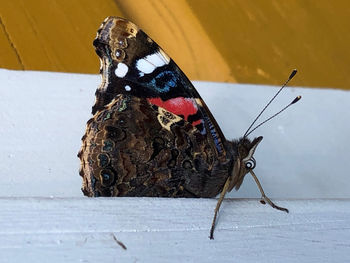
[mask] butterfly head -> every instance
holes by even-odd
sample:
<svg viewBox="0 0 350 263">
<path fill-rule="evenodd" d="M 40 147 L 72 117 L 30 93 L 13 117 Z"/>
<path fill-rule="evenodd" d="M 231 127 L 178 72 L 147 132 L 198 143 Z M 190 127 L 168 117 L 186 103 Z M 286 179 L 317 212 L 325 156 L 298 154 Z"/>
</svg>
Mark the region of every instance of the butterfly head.
<svg viewBox="0 0 350 263">
<path fill-rule="evenodd" d="M 301 99 L 301 96 L 297 96 L 293 101 L 276 113 L 270 117 L 253 127 L 256 122 L 271 103 L 295 75 L 298 70 L 294 69 L 287 80 L 278 91 L 266 105 L 263 109 L 254 120 L 246 131 L 242 138 L 237 141 L 232 141 L 232 145 L 233 153 L 236 158 L 234 158 L 234 163 L 231 176 L 231 182 L 229 188 L 230 192 L 234 186 L 238 191 L 243 181 L 244 177 L 247 173 L 251 173 L 255 180 L 258 181 L 252 170 L 255 168 L 256 162 L 253 156 L 257 146 L 262 140 L 264 138 L 261 136 L 257 137 L 250 141 L 247 137 L 258 128 L 281 113 L 289 107 L 297 102 Z"/>
<path fill-rule="evenodd" d="M 234 163 L 232 174 L 232 182 L 230 188 L 231 191 L 234 186 L 238 190 L 242 183 L 245 175 L 255 168 L 256 162 L 253 156 L 258 145 L 264 137 L 260 136 L 255 138 L 251 141 L 249 138 L 243 137 L 236 141 L 232 142 L 236 157 Z"/>
</svg>

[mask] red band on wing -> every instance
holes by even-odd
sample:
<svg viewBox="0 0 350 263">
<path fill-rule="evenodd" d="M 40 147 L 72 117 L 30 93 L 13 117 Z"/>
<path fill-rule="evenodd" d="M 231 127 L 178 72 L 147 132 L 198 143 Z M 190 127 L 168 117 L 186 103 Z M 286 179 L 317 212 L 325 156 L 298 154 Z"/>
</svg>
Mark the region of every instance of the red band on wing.
<svg viewBox="0 0 350 263">
<path fill-rule="evenodd" d="M 192 124 L 194 126 L 198 125 L 202 123 L 202 122 L 201 118 L 200 120 L 193 121 Z"/>
<path fill-rule="evenodd" d="M 197 113 L 198 109 L 197 105 L 194 99 L 181 97 L 176 97 L 178 98 L 174 98 L 164 101 L 159 98 L 149 98 L 148 101 L 153 104 L 163 108 L 170 112 L 171 112 L 177 115 L 183 115 L 185 120 L 188 120 L 188 116 L 193 115 Z M 199 121 L 195 121 L 191 124 L 195 125 L 200 124 L 201 120 L 197 120 Z"/>
</svg>

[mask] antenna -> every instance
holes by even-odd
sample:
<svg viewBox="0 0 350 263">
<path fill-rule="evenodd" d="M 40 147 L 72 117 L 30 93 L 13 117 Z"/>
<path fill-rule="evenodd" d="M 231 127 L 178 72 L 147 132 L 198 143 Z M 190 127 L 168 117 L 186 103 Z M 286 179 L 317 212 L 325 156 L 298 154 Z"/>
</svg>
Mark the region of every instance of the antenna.
<svg viewBox="0 0 350 263">
<path fill-rule="evenodd" d="M 277 115 L 286 109 L 290 106 L 298 101 L 301 97 L 302 96 L 298 96 L 295 100 L 294 98 L 293 102 L 288 105 L 280 111 L 270 118 L 260 124 L 251 131 L 250 130 L 266 109 L 278 95 L 286 86 L 289 82 L 295 75 L 297 72 L 297 70 L 295 68 L 291 73 L 289 77 L 278 91 L 271 99 L 262 110 L 254 120 L 245 133 L 243 137 L 244 138 L 248 136 L 251 132 L 261 125 Z"/>
<path fill-rule="evenodd" d="M 294 104 L 300 100 L 301 98 L 300 94 L 299 96 L 298 96 L 290 103 L 278 112 L 273 115 L 259 124 L 248 133 L 247 132 L 245 136 L 249 136 L 249 134 L 250 134 L 262 125 L 278 115 L 289 107 L 293 104 Z"/>
</svg>

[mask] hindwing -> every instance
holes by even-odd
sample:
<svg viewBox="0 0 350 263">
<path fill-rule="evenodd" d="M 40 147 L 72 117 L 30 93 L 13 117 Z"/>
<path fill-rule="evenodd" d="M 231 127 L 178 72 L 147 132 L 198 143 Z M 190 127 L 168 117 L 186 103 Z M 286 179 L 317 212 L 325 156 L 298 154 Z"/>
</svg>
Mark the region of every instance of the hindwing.
<svg viewBox="0 0 350 263">
<path fill-rule="evenodd" d="M 93 118 L 88 121 L 86 132 L 83 138 L 83 145 L 79 154 L 82 164 L 80 174 L 84 177 L 83 188 L 84 194 L 90 196 L 152 196 L 175 197 L 215 197 L 220 191 L 227 178 L 227 172 L 231 165 L 229 161 L 222 163 L 217 158 L 216 147 L 213 141 L 204 136 L 197 128 L 187 121 L 161 107 L 152 104 L 146 99 L 128 95 L 120 94 L 102 110 L 96 113 Z"/>
</svg>

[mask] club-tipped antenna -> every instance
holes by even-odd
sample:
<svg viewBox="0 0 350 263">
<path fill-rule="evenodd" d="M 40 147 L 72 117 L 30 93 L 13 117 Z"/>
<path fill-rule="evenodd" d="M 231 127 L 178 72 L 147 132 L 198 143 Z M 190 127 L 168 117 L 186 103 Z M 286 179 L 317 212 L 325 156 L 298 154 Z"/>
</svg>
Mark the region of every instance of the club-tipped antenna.
<svg viewBox="0 0 350 263">
<path fill-rule="evenodd" d="M 249 136 L 249 134 L 250 134 L 262 125 L 267 122 L 281 113 L 293 104 L 294 104 L 300 100 L 301 98 L 300 94 L 299 96 L 296 97 L 292 102 L 287 105 L 282 109 L 273 115 L 256 126 L 255 128 L 251 129 L 249 133 L 248 134 L 247 132 L 245 136 Z"/>
<path fill-rule="evenodd" d="M 297 72 L 297 70 L 295 68 L 291 73 L 289 77 L 278 91 L 271 99 L 262 110 L 254 120 L 249 127 L 245 133 L 243 137 L 244 138 L 248 136 L 251 132 L 250 130 L 266 109 L 278 95 L 286 86 L 289 82 L 295 75 Z M 299 97 L 299 99 L 289 105 L 286 106 L 286 107 L 276 114 L 274 115 L 278 115 L 281 112 L 285 110 L 287 108 L 292 104 L 293 104 L 300 99 Z M 262 124 L 262 123 L 258 125 L 261 126 Z M 264 122 L 263 122 L 264 124 L 267 120 Z M 254 129 L 255 130 L 257 127 L 254 128 Z"/>
</svg>

